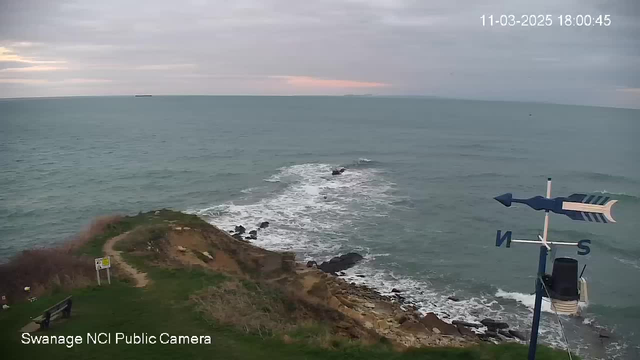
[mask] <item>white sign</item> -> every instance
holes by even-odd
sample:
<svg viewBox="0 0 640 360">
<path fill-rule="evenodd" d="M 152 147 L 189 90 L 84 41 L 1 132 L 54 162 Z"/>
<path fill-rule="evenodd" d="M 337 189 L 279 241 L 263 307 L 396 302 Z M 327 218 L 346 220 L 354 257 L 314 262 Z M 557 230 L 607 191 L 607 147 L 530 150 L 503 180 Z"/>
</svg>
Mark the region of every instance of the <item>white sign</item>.
<svg viewBox="0 0 640 360">
<path fill-rule="evenodd" d="M 96 258 L 95 261 L 95 266 L 96 270 L 106 269 L 110 268 L 111 264 L 110 263 L 110 257 L 106 257 L 102 258 Z"/>
</svg>

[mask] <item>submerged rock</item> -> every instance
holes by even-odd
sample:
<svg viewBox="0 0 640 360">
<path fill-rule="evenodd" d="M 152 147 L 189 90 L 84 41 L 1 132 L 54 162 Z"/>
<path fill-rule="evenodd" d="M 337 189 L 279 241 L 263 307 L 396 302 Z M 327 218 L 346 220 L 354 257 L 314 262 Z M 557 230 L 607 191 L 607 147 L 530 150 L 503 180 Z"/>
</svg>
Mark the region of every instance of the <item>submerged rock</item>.
<svg viewBox="0 0 640 360">
<path fill-rule="evenodd" d="M 347 269 L 355 265 L 359 261 L 364 258 L 359 254 L 351 252 L 337 257 L 332 258 L 329 262 L 324 262 L 318 266 L 319 269 L 327 273 L 335 274 L 336 273 Z"/>
<path fill-rule="evenodd" d="M 599 338 L 603 338 L 608 339 L 612 337 L 612 334 L 606 330 L 605 329 L 601 329 L 598 334 Z"/>
<path fill-rule="evenodd" d="M 460 299 L 458 297 L 454 296 L 450 296 L 446 299 L 456 302 L 460 301 Z"/>
<path fill-rule="evenodd" d="M 257 231 L 255 230 L 251 230 L 249 233 L 249 238 L 253 240 L 256 240 L 257 238 Z"/>
<path fill-rule="evenodd" d="M 265 222 L 261 222 L 259 226 L 259 229 L 264 229 L 269 227 L 270 223 L 267 221 L 263 221 Z"/>
<path fill-rule="evenodd" d="M 241 234 L 245 233 L 246 229 L 246 228 L 241 225 L 238 225 L 237 227 L 236 225 L 234 231 L 239 234 Z"/>
</svg>

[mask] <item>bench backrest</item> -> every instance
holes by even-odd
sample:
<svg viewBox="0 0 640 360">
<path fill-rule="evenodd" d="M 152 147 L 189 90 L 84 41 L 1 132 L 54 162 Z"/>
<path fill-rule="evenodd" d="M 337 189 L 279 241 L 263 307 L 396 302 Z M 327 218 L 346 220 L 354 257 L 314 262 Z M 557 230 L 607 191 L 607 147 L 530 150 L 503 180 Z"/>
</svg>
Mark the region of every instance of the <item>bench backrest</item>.
<svg viewBox="0 0 640 360">
<path fill-rule="evenodd" d="M 58 303 L 45 310 L 43 313 L 47 313 L 47 312 L 51 313 L 55 313 L 63 309 L 68 305 L 68 301 L 73 297 L 71 296 L 69 296 Z"/>
</svg>

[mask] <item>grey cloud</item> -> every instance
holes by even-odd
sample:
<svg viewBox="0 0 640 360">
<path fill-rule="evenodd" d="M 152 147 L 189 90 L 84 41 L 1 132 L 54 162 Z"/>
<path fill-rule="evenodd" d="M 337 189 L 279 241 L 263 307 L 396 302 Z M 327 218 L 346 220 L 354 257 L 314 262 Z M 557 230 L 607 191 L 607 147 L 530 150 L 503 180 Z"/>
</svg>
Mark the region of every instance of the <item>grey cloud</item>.
<svg viewBox="0 0 640 360">
<path fill-rule="evenodd" d="M 254 0 L 226 1 L 70 1 L 0 0 L 0 46 L 9 47 L 22 56 L 44 60 L 66 60 L 69 71 L 34 72 L 20 78 L 59 81 L 63 78 L 105 79 L 112 82 L 80 87 L 58 82 L 55 87 L 41 87 L 37 84 L 0 83 L 0 96 L 24 96 L 32 93 L 56 95 L 127 94 L 134 92 L 208 94 L 341 94 L 353 91 L 346 89 L 294 88 L 275 76 L 304 76 L 327 79 L 388 83 L 392 85 L 365 92 L 395 95 L 432 95 L 450 97 L 559 102 L 640 107 L 640 99 L 630 90 L 621 97 L 619 89 L 640 88 L 640 13 L 637 0 L 598 1 L 591 0 L 552 1 L 497 0 L 485 5 L 472 1 L 331 0 L 303 1 Z M 611 14 L 611 27 L 577 28 L 519 28 L 481 27 L 481 14 L 548 14 L 564 14 Z M 19 73 L 0 73 L 0 78 L 16 78 Z M 10 46 L 20 42 L 38 43 L 32 46 Z M 16 65 L 0 62 L 0 69 Z"/>
</svg>

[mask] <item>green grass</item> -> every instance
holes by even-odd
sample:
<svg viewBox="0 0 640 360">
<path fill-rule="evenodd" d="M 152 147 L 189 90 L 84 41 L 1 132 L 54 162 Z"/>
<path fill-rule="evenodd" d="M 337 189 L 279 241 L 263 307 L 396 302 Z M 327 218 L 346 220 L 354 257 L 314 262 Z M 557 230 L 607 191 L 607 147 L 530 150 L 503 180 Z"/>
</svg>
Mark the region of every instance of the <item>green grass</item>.
<svg viewBox="0 0 640 360">
<path fill-rule="evenodd" d="M 145 225 L 165 225 L 170 224 L 166 221 L 172 221 L 183 226 L 187 226 L 193 228 L 200 228 L 212 226 L 195 215 L 190 215 L 175 211 L 163 209 L 158 211 L 158 215 L 155 215 L 155 211 L 140 213 L 134 216 L 129 216 L 125 217 L 116 224 L 109 225 L 106 231 L 100 235 L 95 237 L 76 251 L 80 255 L 87 255 L 95 257 L 99 257 L 103 254 L 102 249 L 103 245 L 108 239 L 134 229 L 138 226 Z"/>
<path fill-rule="evenodd" d="M 14 305 L 10 310 L 0 312 L 0 353 L 3 359 L 98 359 L 113 360 L 142 359 L 316 359 L 342 359 L 385 360 L 406 359 L 493 360 L 526 359 L 527 347 L 518 344 L 484 345 L 463 349 L 438 348 L 413 350 L 401 353 L 393 351 L 387 343 L 367 346 L 347 341 L 333 342 L 334 350 L 308 344 L 305 340 L 327 331 L 321 325 L 302 328 L 290 334 L 297 342 L 285 345 L 278 337 L 262 338 L 204 319 L 189 300 L 191 294 L 206 287 L 219 285 L 228 280 L 227 276 L 202 269 L 168 269 L 150 266 L 142 257 L 126 256 L 126 260 L 147 273 L 153 282 L 146 289 L 136 288 L 126 281 L 114 279 L 113 284 L 74 290 L 70 293 L 59 292 L 33 302 Z M 25 345 L 20 343 L 21 335 L 19 329 L 44 310 L 70 294 L 73 295 L 73 311 L 70 319 L 54 321 L 50 329 L 36 334 L 59 335 L 80 335 L 84 343 L 68 348 L 63 345 Z M 211 335 L 211 345 L 128 345 L 124 344 L 98 345 L 86 345 L 87 333 L 112 333 L 112 341 L 116 332 L 156 335 L 165 332 L 175 335 Z M 162 223 L 164 219 L 173 220 L 181 216 L 181 225 L 202 226 L 202 220 L 174 212 L 163 211 L 159 217 L 149 213 L 126 218 L 82 248 L 81 253 L 99 256 L 102 245 L 108 238 L 130 230 L 141 224 Z M 538 360 L 558 360 L 568 358 L 565 352 L 539 347 Z M 244 283 L 247 289 L 251 290 L 251 283 Z"/>
</svg>

